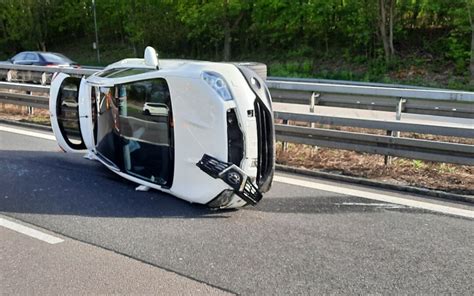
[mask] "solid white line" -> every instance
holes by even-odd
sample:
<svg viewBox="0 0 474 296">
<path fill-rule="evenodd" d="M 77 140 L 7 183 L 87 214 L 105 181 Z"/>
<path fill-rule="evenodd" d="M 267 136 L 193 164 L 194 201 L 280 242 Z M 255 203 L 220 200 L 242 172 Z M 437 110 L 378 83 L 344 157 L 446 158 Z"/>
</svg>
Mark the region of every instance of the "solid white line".
<svg viewBox="0 0 474 296">
<path fill-rule="evenodd" d="M 13 128 L 2 126 L 0 126 L 0 131 L 8 132 L 28 136 L 44 139 L 49 140 L 56 141 L 56 138 L 52 135 L 43 133 L 39 133 L 25 130 Z"/>
<path fill-rule="evenodd" d="M 388 203 L 360 203 L 348 202 L 345 202 L 341 203 L 336 203 L 336 205 L 349 206 L 361 206 L 368 207 L 372 206 L 373 207 L 392 208 L 405 208 L 405 206 L 401 205 L 392 204 Z"/>
<path fill-rule="evenodd" d="M 0 226 L 2 226 L 9 229 L 37 239 L 46 242 L 50 244 L 55 244 L 63 242 L 64 240 L 31 228 L 5 219 L 0 217 Z"/>
<path fill-rule="evenodd" d="M 280 176 L 275 176 L 274 181 L 282 183 L 304 187 L 314 189 L 332 192 L 341 194 L 354 196 L 372 200 L 380 201 L 428 210 L 430 211 L 470 218 L 474 218 L 474 211 L 445 206 L 432 203 L 412 200 L 393 196 L 354 189 L 345 188 L 341 186 L 336 186 L 317 183 L 303 180 Z"/>
</svg>

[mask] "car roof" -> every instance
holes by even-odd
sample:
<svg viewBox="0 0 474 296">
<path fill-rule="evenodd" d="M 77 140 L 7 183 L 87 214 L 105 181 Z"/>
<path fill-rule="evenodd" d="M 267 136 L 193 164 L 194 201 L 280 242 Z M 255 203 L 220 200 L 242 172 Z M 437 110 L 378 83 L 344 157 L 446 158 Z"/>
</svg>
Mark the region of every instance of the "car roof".
<svg viewBox="0 0 474 296">
<path fill-rule="evenodd" d="M 49 54 L 54 55 L 72 62 L 73 60 L 63 54 L 55 52 L 51 52 L 47 51 L 48 52 L 40 51 L 23 51 L 16 54 L 14 55 L 16 56 L 20 54 L 26 54 L 30 53 L 37 54 L 42 56 L 46 54 L 46 55 Z"/>
</svg>

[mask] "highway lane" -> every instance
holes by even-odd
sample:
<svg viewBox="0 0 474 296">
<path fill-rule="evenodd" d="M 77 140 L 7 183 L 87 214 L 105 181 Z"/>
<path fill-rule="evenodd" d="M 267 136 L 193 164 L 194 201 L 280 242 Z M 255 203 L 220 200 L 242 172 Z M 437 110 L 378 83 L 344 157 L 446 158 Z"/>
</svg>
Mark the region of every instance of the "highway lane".
<svg viewBox="0 0 474 296">
<path fill-rule="evenodd" d="M 59 234 L 144 261 L 153 265 L 234 293 L 243 294 L 400 293 L 438 293 L 472 294 L 474 290 L 474 225 L 472 219 L 456 217 L 419 209 L 277 182 L 257 207 L 233 211 L 211 211 L 201 206 L 188 203 L 158 192 L 136 192 L 133 185 L 117 177 L 98 163 L 84 159 L 81 155 L 61 154 L 53 141 L 0 131 L 0 213 L 50 230 Z M 345 187 L 338 183 L 279 174 L 280 176 Z M 472 206 L 440 202 L 445 205 L 470 210 Z M 356 187 L 369 193 L 375 190 Z M 420 198 L 402 195 L 415 201 Z"/>
<path fill-rule="evenodd" d="M 36 237 L 27 236 L 10 229 L 0 227 L 0 262 L 2 267 L 0 271 L 0 295 L 131 295 L 159 295 L 182 294 L 182 290 L 193 291 L 188 295 L 230 295 L 225 292 L 176 274 L 104 249 L 70 239 L 54 237 L 62 242 L 51 244 L 40 240 Z M 6 219 L 0 215 L 0 225 L 7 221 L 11 224 L 32 230 L 31 225 L 20 224 L 10 218 Z M 45 235 L 42 229 L 38 229 Z"/>
</svg>

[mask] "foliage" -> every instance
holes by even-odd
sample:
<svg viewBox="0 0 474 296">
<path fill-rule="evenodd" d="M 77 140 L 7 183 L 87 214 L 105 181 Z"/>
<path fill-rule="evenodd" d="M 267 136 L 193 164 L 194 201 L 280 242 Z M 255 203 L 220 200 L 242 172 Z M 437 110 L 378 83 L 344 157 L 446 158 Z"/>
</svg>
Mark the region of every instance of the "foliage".
<svg viewBox="0 0 474 296">
<path fill-rule="evenodd" d="M 414 57 L 413 62 L 420 61 L 425 65 L 442 62 L 454 65 L 458 75 L 467 75 L 472 51 L 471 42 L 472 27 L 469 21 L 469 8 L 473 11 L 474 0 L 264 0 L 95 0 L 96 5 L 99 41 L 102 49 L 129 48 L 131 53 L 139 56 L 145 46 L 151 45 L 157 48 L 161 54 L 166 56 L 226 60 L 235 57 L 261 57 L 266 62 L 277 60 L 281 65 L 274 68 L 283 74 L 300 73 L 308 77 L 322 71 L 319 66 L 321 59 L 338 56 L 342 62 L 369 65 L 366 73 L 361 75 L 349 69 L 342 69 L 342 76 L 350 78 L 355 76 L 378 77 L 382 79 L 385 73 L 396 68 L 407 57 Z M 95 38 L 91 0 L 0 0 L 0 56 L 8 56 L 20 50 L 46 50 L 80 40 L 86 43 L 90 57 L 94 56 L 91 45 Z M 393 41 L 395 56 L 389 61 L 384 59 L 385 54 L 380 29 L 380 3 L 395 3 L 393 11 Z M 294 63 L 298 67 L 284 65 Z"/>
</svg>

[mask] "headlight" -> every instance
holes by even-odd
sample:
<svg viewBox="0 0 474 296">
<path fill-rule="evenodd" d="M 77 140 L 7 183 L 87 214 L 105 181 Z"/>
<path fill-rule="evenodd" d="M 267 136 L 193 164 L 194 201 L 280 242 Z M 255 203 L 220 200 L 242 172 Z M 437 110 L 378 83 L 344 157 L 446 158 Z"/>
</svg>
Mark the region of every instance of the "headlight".
<svg viewBox="0 0 474 296">
<path fill-rule="evenodd" d="M 226 82 L 223 77 L 219 74 L 214 72 L 203 72 L 202 74 L 202 78 L 224 101 L 228 101 L 233 100 L 233 98 L 228 86 Z"/>
</svg>

